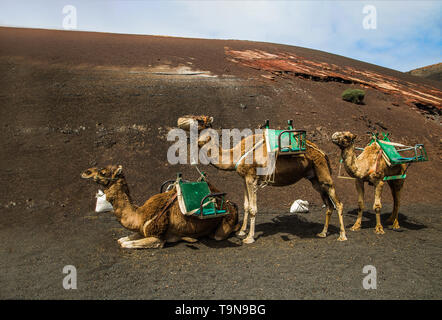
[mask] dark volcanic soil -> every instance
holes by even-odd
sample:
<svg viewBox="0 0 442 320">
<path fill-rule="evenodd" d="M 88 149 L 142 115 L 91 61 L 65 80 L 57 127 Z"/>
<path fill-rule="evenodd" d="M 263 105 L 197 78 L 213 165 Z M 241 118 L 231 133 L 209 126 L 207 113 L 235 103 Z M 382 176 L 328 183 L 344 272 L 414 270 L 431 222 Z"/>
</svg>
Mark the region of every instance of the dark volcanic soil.
<svg viewBox="0 0 442 320">
<path fill-rule="evenodd" d="M 440 83 L 322 52 L 301 48 L 255 42 L 211 40 L 0 28 L 0 126 L 1 130 L 0 179 L 0 238 L 4 244 L 0 250 L 0 298 L 249 298 L 441 298 L 440 256 L 441 234 L 441 128 L 438 114 L 410 106 L 396 96 L 366 87 L 365 105 L 359 106 L 341 101 L 342 90 L 359 85 L 336 82 L 314 81 L 292 76 L 275 77 L 273 81 L 262 77 L 266 72 L 228 61 L 225 54 L 225 46 L 235 50 L 263 50 L 267 52 L 288 52 L 314 60 L 379 73 L 418 85 L 433 86 L 440 97 Z M 236 238 L 220 243 L 208 240 L 192 245 L 182 243 L 157 251 L 126 251 L 119 248 L 115 240 L 127 233 L 111 216 L 93 213 L 96 185 L 80 180 L 79 172 L 93 165 L 122 164 L 135 202 L 140 204 L 157 192 L 162 182 L 175 177 L 178 171 L 191 180 L 197 177 L 196 171 L 188 166 L 171 166 L 167 161 L 167 132 L 182 114 L 209 114 L 215 117 L 215 128 L 256 128 L 268 118 L 273 127 L 284 127 L 288 119 L 295 119 L 295 127 L 307 130 L 308 137 L 330 155 L 338 196 L 344 201 L 346 226 L 353 222 L 357 196 L 352 181 L 336 179 L 339 151 L 330 141 L 331 133 L 340 130 L 349 130 L 359 135 L 358 145 L 363 146 L 368 140 L 367 131 L 389 131 L 393 140 L 404 144 L 425 143 L 430 162 L 411 165 L 403 192 L 400 221 L 402 232 L 387 231 L 384 236 L 376 236 L 370 228 L 348 235 L 349 241 L 339 244 L 334 233 L 324 240 L 313 238 L 323 223 L 320 198 L 306 181 L 284 188 L 266 188 L 259 192 L 257 228 L 261 235 L 253 246 L 241 246 Z M 224 190 L 242 208 L 242 183 L 237 174 L 200 166 L 218 188 Z M 73 263 L 79 270 L 79 290 L 67 293 L 61 286 L 62 266 Z M 367 264 L 374 264 L 379 270 L 379 289 L 371 292 L 361 289 L 362 267 Z M 296 199 L 304 199 L 313 204 L 312 214 L 300 217 L 288 214 L 289 205 Z M 384 215 L 391 209 L 391 193 L 385 188 L 383 196 Z M 367 209 L 371 208 L 373 188 L 367 187 Z M 372 227 L 374 214 L 367 213 L 366 227 Z M 205 74 L 180 73 L 185 68 Z M 338 226 L 335 217 L 331 225 Z"/>
<path fill-rule="evenodd" d="M 1 247 L 0 252 L 0 298 L 53 299 L 281 299 L 441 299 L 442 279 L 441 272 L 441 236 L 440 205 L 404 205 L 400 211 L 401 230 L 397 232 L 389 230 L 382 236 L 374 234 L 375 219 L 373 214 L 365 213 L 361 231 L 348 233 L 348 242 L 338 242 L 337 217 L 333 216 L 329 236 L 325 239 L 318 239 L 314 235 L 322 230 L 323 210 L 315 206 L 309 214 L 293 215 L 285 211 L 260 213 L 257 228 L 257 241 L 250 245 L 241 245 L 241 240 L 235 237 L 221 242 L 205 239 L 193 244 L 179 243 L 157 250 L 126 250 L 119 247 L 116 240 L 129 234 L 110 214 L 101 214 L 85 211 L 82 216 L 72 216 L 62 210 L 50 215 L 41 210 L 28 210 L 18 218 L 15 209 L 5 210 L 2 215 L 10 224 L 0 232 Z M 61 284 L 66 275 L 61 272 L 65 265 L 74 265 L 77 269 L 77 290 L 65 290 Z M 377 290 L 365 290 L 362 285 L 364 265 L 373 265 L 377 272 Z M 354 222 L 357 213 L 352 210 L 343 216 L 348 227 Z M 388 212 L 392 207 L 387 205 L 384 211 Z M 387 213 L 381 217 L 387 219 Z"/>
</svg>

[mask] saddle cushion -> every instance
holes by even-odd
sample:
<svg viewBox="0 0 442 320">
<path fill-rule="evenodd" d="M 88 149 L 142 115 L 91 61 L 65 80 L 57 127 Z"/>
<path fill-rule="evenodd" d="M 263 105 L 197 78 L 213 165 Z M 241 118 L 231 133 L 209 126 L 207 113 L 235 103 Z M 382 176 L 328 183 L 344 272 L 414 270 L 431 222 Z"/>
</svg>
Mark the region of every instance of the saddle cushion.
<svg viewBox="0 0 442 320">
<path fill-rule="evenodd" d="M 211 192 L 207 182 L 203 181 L 197 182 L 185 182 L 179 181 L 177 185 L 178 199 L 179 205 L 181 212 L 185 215 L 199 215 L 201 214 L 200 210 L 201 202 L 207 195 L 211 194 Z M 216 210 L 215 203 L 213 198 L 206 198 L 203 204 L 203 216 L 207 216 L 219 214 L 227 212 L 225 210 Z"/>
<path fill-rule="evenodd" d="M 288 132 L 281 135 L 281 152 L 290 152 L 305 151 L 305 144 L 300 143 L 301 140 L 305 141 L 305 139 L 300 139 L 301 133 L 297 134 L 293 132 Z M 274 152 L 278 151 L 278 138 L 279 134 L 286 130 L 265 129 L 265 136 L 267 148 L 267 152 Z"/>
</svg>

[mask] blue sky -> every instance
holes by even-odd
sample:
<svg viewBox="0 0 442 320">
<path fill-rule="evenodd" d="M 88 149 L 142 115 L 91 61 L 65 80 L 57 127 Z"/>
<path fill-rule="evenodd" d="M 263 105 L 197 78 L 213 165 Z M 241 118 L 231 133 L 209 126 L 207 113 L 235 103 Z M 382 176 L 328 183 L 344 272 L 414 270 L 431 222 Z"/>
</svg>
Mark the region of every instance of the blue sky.
<svg viewBox="0 0 442 320">
<path fill-rule="evenodd" d="M 62 29 L 65 16 L 62 11 L 65 5 L 73 5 L 77 10 L 77 30 L 206 38 L 250 40 L 272 42 L 312 48 L 345 56 L 402 71 L 408 70 L 442 61 L 442 43 L 441 39 L 442 19 L 442 1 L 397 0 L 389 1 L 321 1 L 317 0 L 307 1 L 291 0 L 287 1 L 241 0 L 199 0 L 195 1 L 179 0 L 139 0 L 131 1 L 91 0 L 87 1 L 71 0 L 1 0 L 0 5 L 0 25 L 35 28 Z M 364 29 L 363 21 L 367 14 L 362 13 L 365 5 L 373 5 L 376 10 L 376 29 Z"/>
</svg>

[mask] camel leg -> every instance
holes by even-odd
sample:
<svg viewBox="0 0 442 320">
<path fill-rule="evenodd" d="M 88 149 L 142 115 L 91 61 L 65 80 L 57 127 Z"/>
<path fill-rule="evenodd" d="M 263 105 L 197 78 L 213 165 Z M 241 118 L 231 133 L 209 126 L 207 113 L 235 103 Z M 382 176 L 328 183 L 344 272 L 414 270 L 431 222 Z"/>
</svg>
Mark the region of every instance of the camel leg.
<svg viewBox="0 0 442 320">
<path fill-rule="evenodd" d="M 380 212 L 382 207 L 381 200 L 382 191 L 384 183 L 383 181 L 378 181 L 375 185 L 375 201 L 373 207 L 376 213 L 376 222 L 375 233 L 378 234 L 383 234 L 385 233 L 382 226 L 380 216 Z"/>
<path fill-rule="evenodd" d="M 343 241 L 347 240 L 343 219 L 343 204 L 339 200 L 336 195 L 335 189 L 333 185 L 329 183 L 321 183 L 316 178 L 311 181 L 314 188 L 320 193 L 323 200 L 327 207 L 326 214 L 326 219 L 324 225 L 323 231 L 316 236 L 321 237 L 326 237 L 327 235 L 328 227 L 331 215 L 334 209 L 334 206 L 336 206 L 339 221 L 340 225 L 340 235 L 337 240 L 339 241 Z"/>
<path fill-rule="evenodd" d="M 231 233 L 236 231 L 237 230 L 239 226 L 237 223 L 237 219 L 227 216 L 225 218 L 224 216 L 220 224 L 216 230 L 214 235 L 213 238 L 214 239 L 218 241 L 227 239 L 230 235 Z M 232 212 L 231 215 L 233 214 Z"/>
<path fill-rule="evenodd" d="M 328 227 L 331 215 L 334 209 L 333 205 L 329 199 L 328 200 L 327 196 L 322 189 L 319 182 L 316 178 L 310 180 L 314 189 L 318 192 L 319 192 L 323 201 L 323 202 L 327 207 L 326 212 L 326 216 L 324 226 L 322 232 L 317 234 L 318 237 L 325 238 L 327 235 Z"/>
<path fill-rule="evenodd" d="M 219 241 L 227 239 L 232 232 L 233 230 L 232 226 L 227 222 L 226 222 L 224 218 L 223 220 L 217 229 L 216 229 L 213 239 Z"/>
<path fill-rule="evenodd" d="M 255 220 L 257 212 L 257 180 L 255 177 L 251 176 L 246 176 L 246 182 L 248 194 L 249 203 L 250 211 L 249 209 L 250 219 L 250 228 L 249 232 L 247 236 L 243 241 L 245 243 L 249 244 L 254 242 L 255 224 Z"/>
<path fill-rule="evenodd" d="M 250 209 L 249 204 L 250 204 L 249 200 L 249 196 L 247 184 L 245 180 L 244 181 L 244 212 L 243 223 L 240 229 L 237 233 L 238 236 L 245 236 L 246 234 L 245 232 L 247 228 L 248 220 L 248 216 Z"/>
<path fill-rule="evenodd" d="M 119 239 L 118 238 L 118 242 L 121 246 L 122 243 L 127 241 L 136 240 L 142 238 L 142 237 L 139 233 L 135 233 L 128 236 L 124 237 L 123 237 Z"/>
<path fill-rule="evenodd" d="M 149 248 L 162 248 L 165 242 L 165 241 L 160 239 L 156 237 L 148 237 L 147 238 L 139 239 L 141 240 L 126 241 L 120 244 L 122 248 L 134 249 Z"/>
<path fill-rule="evenodd" d="M 357 231 L 361 229 L 361 224 L 363 212 L 365 206 L 364 201 L 364 181 L 362 180 L 356 179 L 355 182 L 356 189 L 358 194 L 358 216 L 356 221 L 352 227 L 351 226 L 350 230 L 355 231 Z"/>
<path fill-rule="evenodd" d="M 182 237 L 181 240 L 182 240 L 189 243 L 193 243 L 198 242 L 198 239 L 189 237 Z"/>
<path fill-rule="evenodd" d="M 340 227 L 340 234 L 337 240 L 340 241 L 345 241 L 347 240 L 343 218 L 343 205 L 341 201 L 337 198 L 334 186 L 332 185 L 328 185 L 326 186 L 327 190 L 327 194 L 330 200 L 335 204 L 337 211 Z"/>
<path fill-rule="evenodd" d="M 387 219 L 386 223 L 390 224 L 391 223 L 392 225 L 388 227 L 396 230 L 400 228 L 398 221 L 398 214 L 400 203 L 400 195 L 403 185 L 404 181 L 402 179 L 400 180 L 393 180 L 388 182 L 391 190 L 394 202 L 394 205 L 393 210 L 391 216 Z"/>
</svg>

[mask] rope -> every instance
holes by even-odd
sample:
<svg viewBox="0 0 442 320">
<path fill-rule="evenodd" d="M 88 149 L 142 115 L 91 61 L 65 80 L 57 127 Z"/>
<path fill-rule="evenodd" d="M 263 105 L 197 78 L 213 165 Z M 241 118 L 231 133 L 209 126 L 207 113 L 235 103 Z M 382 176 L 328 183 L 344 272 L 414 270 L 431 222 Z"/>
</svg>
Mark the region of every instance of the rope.
<svg viewBox="0 0 442 320">
<path fill-rule="evenodd" d="M 261 139 L 259 142 L 254 145 L 251 149 L 244 153 L 238 161 L 235 166 L 235 170 L 236 170 L 240 162 L 251 152 L 261 145 L 264 141 L 264 139 Z"/>
<path fill-rule="evenodd" d="M 147 226 L 155 220 L 162 216 L 170 207 L 176 199 L 177 197 L 177 193 L 175 193 L 173 197 L 169 199 L 168 203 L 164 206 L 162 211 L 159 214 L 145 222 L 145 223 L 143 226 L 143 232 L 145 236 L 147 236 L 146 231 Z"/>
<path fill-rule="evenodd" d="M 344 176 L 341 176 L 341 170 L 342 162 L 342 158 L 339 165 L 338 178 L 344 179 L 348 179 L 353 180 L 356 178 Z"/>
</svg>

